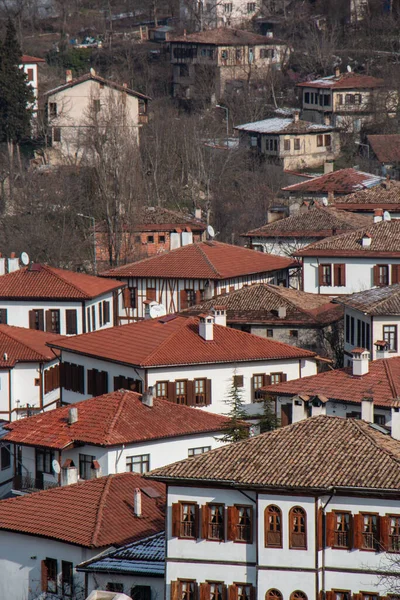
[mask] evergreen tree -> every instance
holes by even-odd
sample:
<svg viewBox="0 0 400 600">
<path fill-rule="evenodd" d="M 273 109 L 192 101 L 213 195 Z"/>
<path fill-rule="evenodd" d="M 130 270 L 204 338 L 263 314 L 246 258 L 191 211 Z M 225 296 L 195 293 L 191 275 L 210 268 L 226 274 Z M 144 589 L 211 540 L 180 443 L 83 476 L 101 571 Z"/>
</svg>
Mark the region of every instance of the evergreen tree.
<svg viewBox="0 0 400 600">
<path fill-rule="evenodd" d="M 220 440 L 226 442 L 237 442 L 245 439 L 249 437 L 249 429 L 244 421 L 247 416 L 244 403 L 242 396 L 242 391 L 238 384 L 237 377 L 233 376 L 232 384 L 225 402 L 230 408 L 229 412 L 225 415 L 231 419 L 226 423 L 225 430 L 225 434 Z M 233 375 L 237 375 L 235 371 Z"/>
<path fill-rule="evenodd" d="M 9 19 L 7 24 L 4 42 L 0 44 L 0 142 L 9 142 L 18 143 L 30 134 L 30 127 L 32 112 L 31 104 L 34 102 L 34 96 L 32 88 L 28 85 L 27 78 L 23 70 L 19 67 L 22 53 L 17 39 L 16 32 L 13 22 Z"/>
<path fill-rule="evenodd" d="M 277 429 L 280 425 L 280 420 L 277 416 L 274 401 L 269 397 L 265 397 L 263 404 L 263 412 L 259 421 L 260 433 L 271 431 Z"/>
</svg>

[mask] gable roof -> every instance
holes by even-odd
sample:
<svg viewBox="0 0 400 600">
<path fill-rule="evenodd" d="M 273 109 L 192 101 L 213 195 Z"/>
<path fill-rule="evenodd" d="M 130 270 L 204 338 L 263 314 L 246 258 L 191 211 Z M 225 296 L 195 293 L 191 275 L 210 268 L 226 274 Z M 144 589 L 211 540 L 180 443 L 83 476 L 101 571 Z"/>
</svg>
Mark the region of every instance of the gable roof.
<svg viewBox="0 0 400 600">
<path fill-rule="evenodd" d="M 170 37 L 168 42 L 173 43 L 190 43 L 214 45 L 234 46 L 255 45 L 286 45 L 286 42 L 277 38 L 259 35 L 252 32 L 224 27 L 220 27 L 203 31 L 180 36 Z"/>
<path fill-rule="evenodd" d="M 39 264 L 31 264 L 31 266 L 0 276 L 0 299 L 7 299 L 58 299 L 67 300 L 72 299 L 77 300 L 94 298 L 123 286 L 120 281 L 107 280 L 94 276 Z"/>
<path fill-rule="evenodd" d="M 238 130 L 251 133 L 272 134 L 303 134 L 310 133 L 315 134 L 321 131 L 323 132 L 332 131 L 333 127 L 329 125 L 324 125 L 301 120 L 296 121 L 294 118 L 271 118 L 259 121 L 236 126 L 233 128 Z"/>
<path fill-rule="evenodd" d="M 214 325 L 214 340 L 205 341 L 199 334 L 198 319 L 172 315 L 158 319 L 151 319 L 71 337 L 52 346 L 59 349 L 129 365 L 146 368 L 177 365 L 225 363 L 314 357 L 315 353 L 219 325 Z"/>
<path fill-rule="evenodd" d="M 21 64 L 38 63 L 44 63 L 46 62 L 45 59 L 32 56 L 28 55 L 22 55 L 20 62 Z"/>
<path fill-rule="evenodd" d="M 373 211 L 378 208 L 391 211 L 395 210 L 400 211 L 400 182 L 396 181 L 383 181 L 379 184 L 369 189 L 362 190 L 346 196 L 335 199 L 335 206 L 339 209 L 357 211 Z"/>
<path fill-rule="evenodd" d="M 400 258 L 400 220 L 394 220 L 390 221 L 382 221 L 355 231 L 338 235 L 313 243 L 294 253 L 295 256 L 335 256 L 350 257 L 354 256 L 365 257 L 377 257 Z M 371 246 L 362 247 L 362 238 L 366 235 L 371 236 Z"/>
<path fill-rule="evenodd" d="M 374 288 L 352 294 L 337 301 L 351 308 L 362 311 L 363 313 L 373 315 L 400 315 L 400 284 L 395 284 L 390 286 Z"/>
<path fill-rule="evenodd" d="M 400 134 L 382 134 L 380 135 L 368 135 L 367 138 L 372 150 L 379 162 L 386 163 L 395 163 L 400 161 Z"/>
<path fill-rule="evenodd" d="M 134 90 L 101 77 L 91 70 L 90 72 L 77 78 L 75 78 L 70 81 L 66 82 L 61 85 L 46 92 L 43 96 L 50 96 L 58 93 L 67 89 L 88 81 L 94 81 L 98 83 L 125 93 L 129 95 L 137 97 L 140 99 L 151 100 L 151 98 Z"/>
<path fill-rule="evenodd" d="M 73 404 L 78 410 L 78 422 L 68 425 L 69 405 L 6 424 L 7 435 L 2 438 L 15 443 L 26 445 L 48 447 L 61 450 L 75 444 L 88 444 L 109 447 L 184 436 L 188 436 L 221 431 L 226 428 L 227 418 L 155 398 L 152 407 L 144 405 L 139 394 L 125 390 L 120 390 Z"/>
<path fill-rule="evenodd" d="M 15 498 L 0 501 L 0 530 L 13 531 L 52 539 L 89 548 L 102 548 L 110 546 L 119 546 L 164 530 L 164 503 L 165 489 L 162 484 L 150 484 L 156 494 L 149 492 L 149 484 L 140 475 L 132 473 L 122 473 L 85 481 L 79 483 L 38 492 Z M 133 510 L 134 492 L 137 487 L 142 490 L 142 517 L 136 517 Z"/>
<path fill-rule="evenodd" d="M 321 394 L 334 401 L 359 404 L 365 396 L 372 397 L 375 405 L 389 408 L 393 401 L 400 396 L 400 357 L 394 357 L 389 359 L 380 359 L 369 362 L 369 372 L 362 376 L 353 376 L 352 367 L 348 367 L 325 372 L 284 383 L 279 383 L 273 386 L 267 386 L 262 389 L 270 395 L 288 396 L 292 397 L 299 394 L 304 394 L 308 396 L 315 396 Z"/>
<path fill-rule="evenodd" d="M 233 444 L 152 471 L 147 477 L 166 482 L 176 481 L 193 485 L 205 485 L 237 487 L 246 487 L 269 490 L 289 489 L 294 490 L 337 490 L 355 488 L 374 491 L 384 489 L 398 494 L 400 482 L 400 442 L 378 431 L 375 426 L 359 420 L 336 417 L 319 416 L 306 419 L 291 425 Z"/>
<path fill-rule="evenodd" d="M 102 273 L 101 277 L 135 277 L 222 280 L 249 274 L 263 273 L 286 269 L 295 264 L 292 259 L 272 255 L 258 252 L 241 247 L 214 241 L 190 244 L 162 254 L 141 260 L 137 262 L 115 268 Z"/>
<path fill-rule="evenodd" d="M 291 324 L 295 325 L 320 326 L 337 321 L 343 317 L 343 310 L 339 305 L 329 301 L 329 299 L 320 295 L 308 293 L 275 285 L 259 283 L 244 287 L 239 290 L 231 292 L 226 295 L 216 297 L 184 310 L 181 314 L 198 314 L 210 310 L 215 306 L 225 306 L 227 313 L 227 322 L 234 323 L 267 323 L 273 325 L 283 324 L 287 326 Z M 286 315 L 283 319 L 279 317 L 278 310 L 282 307 L 286 307 Z"/>
<path fill-rule="evenodd" d="M 83 563 L 77 566 L 77 571 L 81 571 L 95 573 L 110 573 L 129 574 L 164 577 L 165 571 L 165 531 L 130 544 L 124 546 L 116 550 L 109 552 L 102 556 Z"/>
<path fill-rule="evenodd" d="M 247 232 L 245 236 L 253 237 L 274 238 L 281 236 L 299 238 L 310 237 L 324 238 L 347 231 L 357 229 L 364 224 L 367 225 L 372 224 L 372 219 L 367 216 L 356 215 L 330 207 L 315 205 L 305 210 L 285 218 L 266 224 L 259 228 Z"/>
<path fill-rule="evenodd" d="M 336 194 L 345 195 L 367 188 L 372 187 L 383 181 L 382 177 L 359 171 L 353 168 L 348 168 L 335 171 L 295 184 L 282 188 L 283 191 L 294 193 L 328 194 L 330 191 Z"/>
<path fill-rule="evenodd" d="M 384 79 L 377 78 L 367 75 L 350 72 L 351 73 L 345 72 L 347 73 L 342 73 L 338 76 L 334 75 L 309 81 L 302 82 L 297 84 L 297 87 L 317 88 L 326 89 L 332 89 L 336 90 L 341 89 L 347 90 L 354 89 L 366 89 L 383 87 L 384 83 Z"/>
<path fill-rule="evenodd" d="M 0 368 L 13 368 L 17 363 L 26 362 L 35 362 L 44 363 L 52 361 L 56 358 L 54 353 L 47 344 L 50 340 L 61 341 L 65 337 L 52 333 L 40 331 L 19 327 L 0 324 L 0 345 L 1 349 L 0 358 Z"/>
</svg>

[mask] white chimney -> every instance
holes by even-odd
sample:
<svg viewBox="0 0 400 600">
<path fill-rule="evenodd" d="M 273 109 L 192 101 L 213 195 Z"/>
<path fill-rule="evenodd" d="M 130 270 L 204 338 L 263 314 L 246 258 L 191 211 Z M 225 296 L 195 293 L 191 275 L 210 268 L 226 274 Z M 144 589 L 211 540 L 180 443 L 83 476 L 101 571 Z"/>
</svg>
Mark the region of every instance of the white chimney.
<svg viewBox="0 0 400 600">
<path fill-rule="evenodd" d="M 334 161 L 332 160 L 326 160 L 324 163 L 324 174 L 332 173 L 334 170 Z"/>
<path fill-rule="evenodd" d="M 134 493 L 134 514 L 137 518 L 142 516 L 142 500 L 141 491 L 139 488 L 135 488 Z"/>
<path fill-rule="evenodd" d="M 70 407 L 68 413 L 68 424 L 71 425 L 77 422 L 78 420 L 78 408 L 76 407 Z"/>
<path fill-rule="evenodd" d="M 202 209 L 198 207 L 196 207 L 195 210 L 195 218 L 199 220 L 203 219 L 202 218 Z"/>
<path fill-rule="evenodd" d="M 149 408 L 153 407 L 154 396 L 153 395 L 153 386 L 149 386 L 147 390 L 142 394 L 142 403 L 146 406 L 151 407 Z"/>
<path fill-rule="evenodd" d="M 10 256 L 10 258 L 8 258 L 8 273 L 14 272 L 18 270 L 19 270 L 19 258 L 15 256 L 15 252 L 12 252 Z"/>
<path fill-rule="evenodd" d="M 176 232 L 171 232 L 170 237 L 170 248 L 171 250 L 179 248 L 181 245 L 181 237 L 180 233 Z"/>
<path fill-rule="evenodd" d="M 293 115 L 294 119 L 294 121 L 295 123 L 299 121 L 300 116 L 299 111 L 294 111 Z"/>
<path fill-rule="evenodd" d="M 144 308 L 144 319 L 147 320 L 151 318 L 150 311 L 151 305 L 155 302 L 153 301 L 145 300 L 144 302 L 143 300 Z"/>
<path fill-rule="evenodd" d="M 90 471 L 91 471 L 91 479 L 93 479 L 101 477 L 101 468 L 99 463 L 97 460 L 93 460 Z"/>
<path fill-rule="evenodd" d="M 287 314 L 287 310 L 286 306 L 282 306 L 278 307 L 278 317 L 281 319 L 285 319 Z"/>
<path fill-rule="evenodd" d="M 66 81 L 67 83 L 71 82 L 73 78 L 72 75 L 72 70 L 66 70 Z"/>
<path fill-rule="evenodd" d="M 189 245 L 193 243 L 193 233 L 190 231 L 183 231 L 181 235 L 181 245 L 184 246 Z"/>
<path fill-rule="evenodd" d="M 382 340 L 379 340 L 374 343 L 376 350 L 376 359 L 385 359 L 390 357 L 389 346 L 389 345 L 386 341 Z"/>
<path fill-rule="evenodd" d="M 74 484 L 78 482 L 78 469 L 75 465 L 72 459 L 66 459 L 61 469 L 61 485 L 64 486 Z"/>
<path fill-rule="evenodd" d="M 369 364 L 370 352 L 366 349 L 360 348 L 356 348 L 352 350 L 353 359 L 352 366 L 353 376 L 361 377 L 369 372 Z"/>
<path fill-rule="evenodd" d="M 367 233 L 365 233 L 362 238 L 361 243 L 362 241 L 362 247 L 367 248 L 365 247 L 370 247 L 372 242 L 372 237 Z"/>
<path fill-rule="evenodd" d="M 214 317 L 214 324 L 226 327 L 227 318 L 226 311 L 226 307 L 224 306 L 217 305 L 212 308 L 212 312 Z"/>
<path fill-rule="evenodd" d="M 267 31 L 266 33 L 266 37 L 269 38 L 273 38 L 273 31 Z"/>
<path fill-rule="evenodd" d="M 322 415 L 326 415 L 326 403 L 328 399 L 324 397 L 323 397 L 321 401 L 321 398 L 317 396 L 312 400 L 311 405 L 311 416 L 313 417 Z"/>
<path fill-rule="evenodd" d="M 361 418 L 368 423 L 373 423 L 374 421 L 374 411 L 373 398 L 371 397 L 364 397 L 361 402 Z"/>
<path fill-rule="evenodd" d="M 377 223 L 382 221 L 383 219 L 383 209 L 379 208 L 376 208 L 374 212 L 374 223 Z"/>
<path fill-rule="evenodd" d="M 400 401 L 398 400 L 393 402 L 391 410 L 391 434 L 394 439 L 400 440 Z"/>
<path fill-rule="evenodd" d="M 294 423 L 305 419 L 308 417 L 307 410 L 307 403 L 309 399 L 309 396 L 303 395 L 301 396 L 294 396 L 292 399 L 292 423 Z"/>
<path fill-rule="evenodd" d="M 335 77 L 338 78 L 339 78 L 341 74 L 340 68 L 341 67 L 337 66 L 335 68 Z"/>
<path fill-rule="evenodd" d="M 213 316 L 209 314 L 200 314 L 199 317 L 199 334 L 204 340 L 208 341 L 212 341 L 214 336 L 213 337 L 213 333 L 214 320 Z"/>
<path fill-rule="evenodd" d="M 5 258 L 0 255 L 0 276 L 5 274 Z"/>
</svg>

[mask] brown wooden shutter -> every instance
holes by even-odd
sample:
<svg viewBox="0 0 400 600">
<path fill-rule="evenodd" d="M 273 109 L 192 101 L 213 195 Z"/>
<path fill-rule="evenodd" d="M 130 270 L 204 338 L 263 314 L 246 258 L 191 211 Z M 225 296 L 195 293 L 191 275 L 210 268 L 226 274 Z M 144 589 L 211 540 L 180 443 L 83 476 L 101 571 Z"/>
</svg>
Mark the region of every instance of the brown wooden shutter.
<svg viewBox="0 0 400 600">
<path fill-rule="evenodd" d="M 326 591 L 325 598 L 325 600 L 336 600 L 336 593 L 334 591 L 328 590 L 330 591 Z"/>
<path fill-rule="evenodd" d="M 236 533 L 237 526 L 238 520 L 238 509 L 234 506 L 227 506 L 227 539 L 231 541 L 235 541 L 237 536 Z"/>
<path fill-rule="evenodd" d="M 252 376 L 251 379 L 251 400 L 254 401 L 255 397 L 254 380 L 254 376 Z"/>
<path fill-rule="evenodd" d="M 104 301 L 103 304 L 103 323 L 105 324 L 110 322 L 110 302 L 108 301 Z"/>
<path fill-rule="evenodd" d="M 45 592 L 47 591 L 48 581 L 48 570 L 46 560 L 42 560 L 41 563 L 41 591 Z"/>
<path fill-rule="evenodd" d="M 204 539 L 208 539 L 208 533 L 209 513 L 209 507 L 206 503 L 205 505 L 203 505 L 201 510 L 202 522 L 202 526 L 201 537 Z"/>
<path fill-rule="evenodd" d="M 184 309 L 188 307 L 188 295 L 186 290 L 181 290 L 180 293 L 180 310 Z"/>
<path fill-rule="evenodd" d="M 253 534 L 254 524 L 254 520 L 253 515 L 254 517 L 254 511 L 252 507 L 251 506 L 249 510 L 250 512 L 250 534 L 248 543 L 252 544 L 253 542 Z"/>
<path fill-rule="evenodd" d="M 8 319 L 7 318 L 7 309 L 0 309 L 0 316 L 1 324 L 7 324 Z"/>
<path fill-rule="evenodd" d="M 237 600 L 237 586 L 234 584 L 228 586 L 228 600 Z"/>
<path fill-rule="evenodd" d="M 199 599 L 202 600 L 209 600 L 210 598 L 210 584 L 206 583 L 200 583 L 199 586 Z"/>
<path fill-rule="evenodd" d="M 187 402 L 186 402 L 188 406 L 193 406 L 195 405 L 194 386 L 194 382 L 190 380 L 189 379 L 186 383 L 186 392 Z"/>
<path fill-rule="evenodd" d="M 179 600 L 179 581 L 171 581 L 170 584 L 171 592 L 170 596 L 170 600 Z"/>
<path fill-rule="evenodd" d="M 176 402 L 176 389 L 175 382 L 168 382 L 167 386 L 168 400 L 171 402 Z"/>
<path fill-rule="evenodd" d="M 387 516 L 379 516 L 379 538 L 380 550 L 389 551 L 389 534 L 390 518 Z"/>
<path fill-rule="evenodd" d="M 48 332 L 52 332 L 52 312 L 51 310 L 47 310 L 46 313 L 46 331 Z"/>
<path fill-rule="evenodd" d="M 172 506 L 172 536 L 175 537 L 179 537 L 180 535 L 180 526 L 181 512 L 181 508 L 180 503 L 173 503 Z"/>
<path fill-rule="evenodd" d="M 83 394 L 84 392 L 84 375 L 85 373 L 84 366 L 79 366 L 78 375 L 79 387 L 78 391 Z"/>
<path fill-rule="evenodd" d="M 44 312 L 43 310 L 39 310 L 38 313 L 39 319 L 39 330 L 44 331 Z"/>
<path fill-rule="evenodd" d="M 352 549 L 354 546 L 354 519 L 353 515 L 349 515 L 349 532 L 348 541 L 349 541 L 348 545 L 349 549 Z"/>
<path fill-rule="evenodd" d="M 339 285 L 343 286 L 346 286 L 346 266 L 345 264 L 341 264 L 341 284 Z"/>
<path fill-rule="evenodd" d="M 353 547 L 357 549 L 358 549 L 362 548 L 363 544 L 363 535 L 362 537 L 363 529 L 363 515 L 358 513 L 359 514 L 354 515 L 354 533 L 353 537 L 354 537 Z"/>
<path fill-rule="evenodd" d="M 319 286 L 322 286 L 323 284 L 323 265 L 319 265 L 318 268 L 318 280 Z"/>
<path fill-rule="evenodd" d="M 226 584 L 221 584 L 221 600 L 228 600 L 228 589 Z"/>
<path fill-rule="evenodd" d="M 392 271 L 391 275 L 392 279 L 391 283 L 393 284 L 400 283 L 399 275 L 400 273 L 400 268 L 399 270 L 400 265 L 396 264 L 392 264 Z"/>
<path fill-rule="evenodd" d="M 287 374 L 285 373 L 281 373 L 281 382 L 286 382 L 287 380 Z"/>
<path fill-rule="evenodd" d="M 93 369 L 89 369 L 87 372 L 87 393 L 91 395 L 94 395 L 94 390 L 95 372 Z"/>
<path fill-rule="evenodd" d="M 271 385 L 271 376 L 267 374 L 265 376 L 265 386 Z"/>
<path fill-rule="evenodd" d="M 318 550 L 322 550 L 324 546 L 323 535 L 323 511 L 322 507 L 319 507 L 317 517 L 317 542 Z"/>
<path fill-rule="evenodd" d="M 156 301 L 156 288 L 147 288 L 146 292 L 146 296 L 147 300 L 152 301 Z"/>
<path fill-rule="evenodd" d="M 29 313 L 29 328 L 31 329 L 35 329 L 36 327 L 35 311 L 34 310 L 30 310 Z"/>
<path fill-rule="evenodd" d="M 205 405 L 211 405 L 212 399 L 212 380 L 208 379 L 206 381 L 206 396 Z"/>
<path fill-rule="evenodd" d="M 255 600 L 256 598 L 256 589 L 255 587 L 251 585 L 250 588 L 250 600 Z"/>
<path fill-rule="evenodd" d="M 334 537 L 336 522 L 336 517 L 335 513 L 331 512 L 330 512 L 326 514 L 326 546 L 329 547 L 333 547 L 334 545 Z"/>
<path fill-rule="evenodd" d="M 334 274 L 334 280 L 333 285 L 336 286 L 340 286 L 340 265 L 338 264 L 334 264 L 333 267 L 334 267 L 333 272 L 334 270 L 333 276 Z"/>
<path fill-rule="evenodd" d="M 353 600 L 363 600 L 363 594 L 359 593 L 354 593 L 352 596 Z"/>
<path fill-rule="evenodd" d="M 194 520 L 194 534 L 195 538 L 199 538 L 200 536 L 200 521 L 199 506 L 197 503 L 194 508 L 195 509 L 194 514 L 195 519 Z"/>
<path fill-rule="evenodd" d="M 70 335 L 72 335 L 77 334 L 77 311 L 74 309 L 67 309 L 66 312 L 66 333 Z"/>
<path fill-rule="evenodd" d="M 122 389 L 121 380 L 121 376 L 114 376 L 114 391 L 116 391 L 120 389 Z"/>
<path fill-rule="evenodd" d="M 373 285 L 377 286 L 380 284 L 379 279 L 379 265 L 375 265 L 373 268 Z"/>
<path fill-rule="evenodd" d="M 127 287 L 123 289 L 123 307 L 126 308 L 130 308 L 131 306 L 131 296 L 130 289 Z"/>
</svg>

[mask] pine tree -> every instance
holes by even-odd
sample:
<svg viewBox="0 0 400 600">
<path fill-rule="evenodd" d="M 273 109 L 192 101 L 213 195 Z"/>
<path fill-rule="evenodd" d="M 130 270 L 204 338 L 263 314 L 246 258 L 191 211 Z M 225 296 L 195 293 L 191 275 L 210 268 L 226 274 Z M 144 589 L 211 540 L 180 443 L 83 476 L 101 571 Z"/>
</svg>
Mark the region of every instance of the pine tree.
<svg viewBox="0 0 400 600">
<path fill-rule="evenodd" d="M 244 420 L 246 419 L 247 415 L 244 402 L 242 396 L 242 391 L 238 384 L 237 376 L 235 371 L 231 387 L 228 393 L 225 403 L 230 407 L 230 411 L 226 415 L 230 420 L 226 423 L 224 436 L 220 440 L 224 442 L 237 442 L 245 439 L 249 437 L 249 429 Z"/>
<path fill-rule="evenodd" d="M 269 397 L 265 397 L 263 404 L 263 412 L 259 421 L 260 433 L 271 431 L 277 429 L 280 425 L 280 420 L 277 416 L 275 408 L 275 402 Z"/>
<path fill-rule="evenodd" d="M 32 112 L 31 104 L 34 102 L 34 96 L 32 88 L 28 85 L 26 75 L 19 66 L 22 53 L 18 42 L 15 28 L 13 22 L 9 19 L 7 24 L 4 42 L 0 44 L 0 142 L 9 142 L 18 143 L 30 134 L 30 127 Z"/>
</svg>

